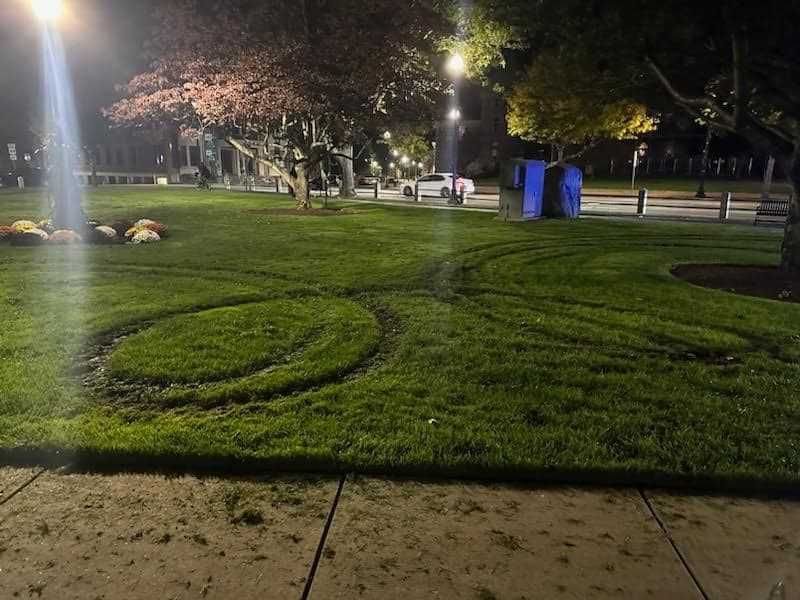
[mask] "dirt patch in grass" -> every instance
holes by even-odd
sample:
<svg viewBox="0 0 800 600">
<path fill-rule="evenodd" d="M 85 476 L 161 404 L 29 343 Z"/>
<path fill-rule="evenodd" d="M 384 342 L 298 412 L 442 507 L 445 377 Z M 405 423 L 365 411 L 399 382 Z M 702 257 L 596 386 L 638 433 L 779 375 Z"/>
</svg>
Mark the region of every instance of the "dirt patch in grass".
<svg viewBox="0 0 800 600">
<path fill-rule="evenodd" d="M 787 272 L 777 267 L 734 265 L 706 265 L 697 264 L 693 265 L 683 265 L 673 268 L 672 275 L 698 286 L 722 290 L 743 295 L 760 297 L 787 302 L 800 302 L 800 274 Z"/>
<path fill-rule="evenodd" d="M 247 214 L 252 214 L 276 216 L 298 216 L 303 217 L 307 216 L 316 217 L 326 217 L 347 215 L 356 213 L 351 209 L 317 208 L 308 209 L 280 208 L 269 208 L 265 209 L 250 209 L 242 211 Z"/>
</svg>

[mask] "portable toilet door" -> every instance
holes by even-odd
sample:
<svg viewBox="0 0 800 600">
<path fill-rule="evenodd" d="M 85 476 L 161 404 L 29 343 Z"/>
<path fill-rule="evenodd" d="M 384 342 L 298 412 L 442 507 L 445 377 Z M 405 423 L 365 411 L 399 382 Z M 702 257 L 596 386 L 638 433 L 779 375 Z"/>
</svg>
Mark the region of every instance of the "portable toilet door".
<svg viewBox="0 0 800 600">
<path fill-rule="evenodd" d="M 537 219 L 542 217 L 543 211 L 543 202 L 546 165 L 543 161 L 526 161 L 524 170 L 520 169 L 524 174 L 524 181 L 522 182 L 523 194 L 522 219 Z"/>
</svg>

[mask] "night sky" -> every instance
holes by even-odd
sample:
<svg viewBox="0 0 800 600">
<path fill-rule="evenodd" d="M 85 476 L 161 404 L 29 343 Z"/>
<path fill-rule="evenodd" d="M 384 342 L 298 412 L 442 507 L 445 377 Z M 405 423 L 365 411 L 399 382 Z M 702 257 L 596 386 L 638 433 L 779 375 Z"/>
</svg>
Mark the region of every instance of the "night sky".
<svg viewBox="0 0 800 600">
<path fill-rule="evenodd" d="M 125 82 L 142 67 L 142 44 L 149 31 L 152 8 L 159 0 L 65 0 L 67 12 L 57 26 L 62 34 L 74 83 L 78 111 L 82 126 L 88 135 L 103 125 L 99 115 L 100 109 L 114 101 L 117 95 L 115 86 Z M 16 141 L 24 146 L 32 123 L 38 118 L 42 110 L 40 87 L 40 26 L 30 10 L 30 0 L 1 0 L 0 5 L 0 142 Z"/>
</svg>

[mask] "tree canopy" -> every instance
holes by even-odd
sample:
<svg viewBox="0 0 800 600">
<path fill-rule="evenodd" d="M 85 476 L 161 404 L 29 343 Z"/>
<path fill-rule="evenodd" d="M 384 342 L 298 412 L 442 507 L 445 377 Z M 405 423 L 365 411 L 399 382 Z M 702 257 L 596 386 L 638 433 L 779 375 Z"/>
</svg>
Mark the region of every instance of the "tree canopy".
<svg viewBox="0 0 800 600">
<path fill-rule="evenodd" d="M 559 161 L 578 157 L 583 151 L 604 139 L 635 139 L 638 135 L 654 130 L 657 123 L 642 103 L 631 100 L 616 84 L 615 80 L 596 68 L 586 57 L 568 49 L 560 51 L 546 51 L 536 56 L 520 79 L 510 90 L 508 97 L 508 118 L 509 132 L 523 139 L 556 146 Z M 569 158 L 564 154 L 567 146 L 579 146 Z"/>
<path fill-rule="evenodd" d="M 151 128 L 154 124 L 187 132 L 209 128 L 223 129 L 234 146 L 276 170 L 296 190 L 299 206 L 309 206 L 307 183 L 310 171 L 340 145 L 349 142 L 357 132 L 394 120 L 430 112 L 443 88 L 431 58 L 447 26 L 441 14 L 425 2 L 407 0 L 402 8 L 394 0 L 271 0 L 264 2 L 233 0 L 209 4 L 193 0 L 171 0 L 157 10 L 155 31 L 147 48 L 151 61 L 149 70 L 136 76 L 125 88 L 125 96 L 107 111 L 115 123 Z M 260 140 L 267 151 L 255 157 L 244 140 Z M 286 155 L 275 161 L 273 149 L 286 149 Z"/>
<path fill-rule="evenodd" d="M 800 3 L 782 0 L 697 2 L 693 0 L 665 0 L 655 3 L 642 0 L 475 0 L 472 16 L 492 23 L 464 29 L 468 37 L 458 42 L 472 48 L 487 68 L 511 70 L 528 68 L 543 52 L 565 57 L 561 50 L 579 51 L 590 58 L 598 71 L 617 82 L 611 89 L 616 93 L 603 102 L 611 105 L 622 90 L 629 99 L 654 107 L 668 102 L 717 130 L 736 134 L 775 157 L 796 190 L 783 244 L 783 265 L 800 270 L 800 70 L 800 39 L 793 30 L 800 17 Z"/>
</svg>

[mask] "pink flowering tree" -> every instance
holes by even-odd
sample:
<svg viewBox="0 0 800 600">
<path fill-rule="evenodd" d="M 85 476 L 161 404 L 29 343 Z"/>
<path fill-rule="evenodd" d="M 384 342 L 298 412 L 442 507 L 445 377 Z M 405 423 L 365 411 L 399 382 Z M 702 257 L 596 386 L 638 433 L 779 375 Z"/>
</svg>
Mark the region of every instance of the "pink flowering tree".
<svg viewBox="0 0 800 600">
<path fill-rule="evenodd" d="M 396 120 L 427 118 L 442 90 L 432 58 L 439 39 L 445 34 L 444 22 L 437 12 L 416 1 L 374 0 L 276 0 L 257 3 L 239 0 L 211 4 L 190 0 L 170 0 L 157 10 L 155 31 L 146 49 L 151 62 L 147 71 L 134 77 L 123 89 L 124 96 L 105 112 L 116 125 L 187 133 L 211 128 L 224 131 L 228 142 L 248 157 L 268 166 L 295 190 L 298 208 L 310 208 L 309 177 L 330 156 L 353 160 L 335 151 L 352 143 L 352 138 Z M 253 152 L 254 143 L 265 151 Z"/>
</svg>

